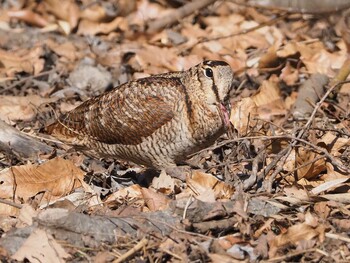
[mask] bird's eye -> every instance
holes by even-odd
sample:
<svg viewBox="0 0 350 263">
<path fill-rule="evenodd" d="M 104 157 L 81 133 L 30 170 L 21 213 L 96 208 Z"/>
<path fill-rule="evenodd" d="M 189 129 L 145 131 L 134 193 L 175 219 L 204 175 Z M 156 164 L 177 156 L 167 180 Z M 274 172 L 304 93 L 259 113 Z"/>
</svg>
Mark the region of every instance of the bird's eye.
<svg viewBox="0 0 350 263">
<path fill-rule="evenodd" d="M 206 68 L 205 71 L 205 76 L 209 78 L 212 78 L 213 77 L 213 73 L 212 69 L 208 68 Z"/>
</svg>

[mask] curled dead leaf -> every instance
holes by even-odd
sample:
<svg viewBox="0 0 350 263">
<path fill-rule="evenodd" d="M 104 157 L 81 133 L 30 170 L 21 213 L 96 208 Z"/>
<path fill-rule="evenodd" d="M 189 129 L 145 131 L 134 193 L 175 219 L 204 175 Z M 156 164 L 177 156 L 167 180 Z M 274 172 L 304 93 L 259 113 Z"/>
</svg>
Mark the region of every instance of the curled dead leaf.
<svg viewBox="0 0 350 263">
<path fill-rule="evenodd" d="M 257 106 L 253 99 L 248 97 L 243 99 L 232 106 L 230 117 L 230 121 L 238 132 L 241 134 L 247 134 L 250 130 L 252 128 L 256 125 L 256 121 L 255 118 L 257 115 Z"/>
<path fill-rule="evenodd" d="M 218 199 L 227 199 L 231 197 L 235 190 L 233 187 L 217 179 L 213 175 L 198 171 L 193 171 L 191 176 L 186 179 L 187 184 L 198 200 L 199 199 L 205 202 L 214 202 Z"/>
<path fill-rule="evenodd" d="M 52 0 L 45 0 L 45 5 L 47 10 L 53 14 L 59 19 L 68 22 L 70 27 L 66 33 L 69 33 L 77 26 L 80 15 L 80 10 L 78 6 L 74 0 L 64 0 L 60 1 Z"/>
<path fill-rule="evenodd" d="M 142 188 L 141 190 L 143 197 L 145 201 L 146 206 L 148 207 L 150 211 L 159 211 L 164 210 L 169 207 L 168 206 L 170 202 L 170 199 L 165 195 L 161 193 L 158 193 L 152 190 L 146 188 Z"/>
<path fill-rule="evenodd" d="M 26 259 L 32 262 L 37 262 L 35 261 L 44 262 L 49 262 L 56 263 L 63 262 L 71 256 L 63 249 L 63 248 L 54 238 L 51 234 L 47 233 L 43 230 L 39 229 L 35 229 L 11 258 L 15 260 L 22 261 Z"/>
<path fill-rule="evenodd" d="M 296 149 L 296 165 L 298 168 L 297 172 L 297 176 L 299 180 L 303 178 L 307 179 L 311 179 L 320 175 L 320 173 L 326 170 L 326 162 L 325 158 L 318 159 L 320 158 L 317 157 L 322 157 L 322 155 L 300 147 Z"/>
<path fill-rule="evenodd" d="M 278 115 L 285 115 L 286 113 L 285 105 L 280 93 L 279 82 L 277 77 L 272 76 L 269 80 L 265 80 L 260 87 L 258 93 L 251 97 L 258 107 L 257 111 L 259 118 L 267 120 L 271 119 L 271 116 Z"/>
<path fill-rule="evenodd" d="M 91 21 L 84 19 L 80 22 L 77 34 L 86 36 L 91 35 L 104 34 L 108 34 L 114 31 L 118 30 L 122 31 L 126 31 L 128 27 L 128 24 L 126 20 L 122 17 L 116 17 L 115 19 L 110 22 L 106 23 L 103 23 Z"/>
<path fill-rule="evenodd" d="M 40 192 L 45 192 L 42 201 L 42 203 L 55 200 L 69 193 L 75 189 L 81 187 L 83 183 L 84 172 L 74 165 L 71 161 L 60 158 L 55 158 L 39 165 L 35 164 L 30 164 L 18 166 L 14 166 L 1 172 L 0 175 L 0 181 L 3 182 L 0 186 L 0 198 L 9 199 L 15 198 L 15 200 L 21 199 L 26 200 Z"/>
<path fill-rule="evenodd" d="M 313 239 L 317 237 L 321 240 L 323 239 L 325 230 L 325 226 L 323 225 L 319 225 L 315 228 L 306 223 L 300 223 L 302 224 L 297 224 L 292 226 L 288 228 L 287 232 L 281 234 L 275 238 L 274 238 L 270 244 L 270 248 L 269 255 L 270 257 L 274 257 L 278 250 L 280 248 L 290 244 L 291 245 L 297 245 L 299 242 Z"/>
</svg>

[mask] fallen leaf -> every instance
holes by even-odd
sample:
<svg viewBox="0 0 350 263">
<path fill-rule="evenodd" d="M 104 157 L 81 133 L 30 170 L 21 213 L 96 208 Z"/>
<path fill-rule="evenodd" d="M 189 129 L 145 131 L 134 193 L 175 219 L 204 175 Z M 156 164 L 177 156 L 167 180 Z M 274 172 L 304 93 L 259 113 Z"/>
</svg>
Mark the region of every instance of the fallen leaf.
<svg viewBox="0 0 350 263">
<path fill-rule="evenodd" d="M 35 75 L 39 73 L 43 70 L 45 61 L 40 57 L 44 55 L 44 50 L 42 46 L 37 46 L 28 51 L 27 49 L 12 51 L 6 51 L 0 48 L 0 68 L 3 67 L 6 69 L 6 74 L 11 77 L 20 72 L 24 72 Z"/>
<path fill-rule="evenodd" d="M 242 135 L 249 133 L 250 129 L 256 126 L 256 122 L 255 118 L 257 117 L 257 106 L 253 99 L 248 97 L 249 98 L 244 98 L 240 101 L 234 104 L 232 107 L 230 115 L 230 121 L 238 132 Z"/>
<path fill-rule="evenodd" d="M 122 17 L 116 17 L 115 19 L 108 23 L 103 23 L 90 21 L 85 19 L 82 20 L 79 25 L 77 34 L 87 36 L 89 35 L 92 36 L 99 34 L 108 34 L 115 30 L 126 31 L 128 28 L 128 24 L 126 20 Z"/>
<path fill-rule="evenodd" d="M 58 157 L 39 165 L 35 164 L 30 164 L 19 166 L 14 166 L 1 172 L 0 175 L 0 180 L 2 183 L 0 186 L 0 198 L 9 199 L 13 198 L 26 200 L 34 196 L 40 192 L 45 192 L 42 203 L 58 199 L 59 198 L 82 186 L 84 176 L 84 172 L 77 167 L 70 161 Z"/>
<path fill-rule="evenodd" d="M 160 211 L 164 210 L 169 207 L 168 206 L 171 200 L 165 195 L 161 193 L 158 193 L 152 190 L 146 188 L 142 188 L 141 191 L 146 204 L 150 211 Z"/>
<path fill-rule="evenodd" d="M 43 17 L 38 14 L 33 12 L 32 10 L 24 9 L 22 10 L 16 10 L 8 11 L 7 14 L 10 18 L 16 18 L 25 22 L 29 24 L 36 25 L 34 26 L 44 27 L 48 25 L 48 21 Z"/>
<path fill-rule="evenodd" d="M 278 250 L 280 248 L 290 244 L 293 245 L 297 245 L 300 241 L 310 240 L 314 238 L 324 236 L 325 227 L 323 225 L 319 225 L 315 228 L 311 226 L 306 223 L 302 223 L 300 224 L 292 225 L 292 226 L 288 228 L 287 232 L 281 234 L 274 238 L 270 243 L 270 248 L 269 255 L 270 257 L 274 257 Z"/>
<path fill-rule="evenodd" d="M 16 225 L 16 227 L 20 228 L 22 227 L 29 226 L 33 224 L 33 218 L 37 216 L 38 212 L 34 210 L 34 209 L 31 205 L 27 204 L 24 204 L 22 208 L 20 209 L 18 217 L 18 222 Z"/>
<path fill-rule="evenodd" d="M 280 94 L 280 89 L 278 83 L 278 79 L 275 77 L 270 77 L 270 80 L 264 80 L 260 87 L 258 93 L 251 97 L 257 106 L 257 111 L 258 115 L 261 119 L 270 120 L 271 116 L 278 115 L 285 115 L 286 113 L 284 102 Z"/>
<path fill-rule="evenodd" d="M 69 33 L 77 26 L 80 15 L 80 10 L 78 6 L 74 0 L 63 0 L 59 1 L 53 0 L 45 0 L 45 5 L 47 10 L 53 14 L 58 18 L 67 22 L 68 22 L 70 27 L 67 33 Z"/>
<path fill-rule="evenodd" d="M 226 199 L 231 197 L 234 192 L 234 188 L 231 186 L 217 179 L 213 175 L 197 171 L 193 171 L 191 177 L 188 177 L 186 180 L 188 186 L 193 192 L 197 198 L 201 198 L 202 201 L 213 202 L 217 199 Z"/>
<path fill-rule="evenodd" d="M 35 229 L 23 244 L 11 258 L 14 260 L 23 261 L 26 259 L 32 262 L 46 262 L 59 263 L 63 262 L 71 256 L 66 253 L 62 246 L 54 239 L 52 235 L 40 229 Z"/>
<path fill-rule="evenodd" d="M 53 102 L 57 100 L 56 98 L 43 98 L 37 95 L 17 96 L 0 96 L 0 119 L 6 122 L 11 124 L 11 121 L 19 121 L 17 120 L 30 121 L 35 117 L 37 113 L 37 109 L 40 105 L 49 103 Z"/>
<path fill-rule="evenodd" d="M 145 201 L 143 198 L 143 193 L 142 195 L 141 187 L 136 184 L 122 189 L 109 195 L 107 199 L 106 198 L 105 203 L 109 205 L 113 205 L 114 203 L 121 204 L 127 203 L 127 204 L 131 203 L 136 206 L 143 207 L 144 207 Z"/>
<path fill-rule="evenodd" d="M 47 39 L 45 42 L 45 43 L 48 47 L 50 49 L 55 53 L 60 56 L 62 56 L 66 58 L 72 63 L 80 56 L 81 56 L 79 51 L 73 43 L 74 42 L 67 41 L 63 43 L 58 43 L 52 39 Z"/>
<path fill-rule="evenodd" d="M 316 160 L 315 159 L 320 156 L 320 154 L 307 150 L 301 147 L 298 147 L 295 153 L 296 157 L 297 175 L 299 180 L 303 178 L 310 180 L 311 179 L 320 175 L 320 173 L 326 170 L 326 162 L 325 158 L 323 158 Z"/>
<path fill-rule="evenodd" d="M 169 195 L 173 193 L 174 193 L 175 183 L 174 179 L 171 176 L 167 175 L 165 171 L 163 170 L 160 174 L 160 176 L 158 177 L 154 177 L 151 184 L 152 188 L 164 194 Z"/>
</svg>

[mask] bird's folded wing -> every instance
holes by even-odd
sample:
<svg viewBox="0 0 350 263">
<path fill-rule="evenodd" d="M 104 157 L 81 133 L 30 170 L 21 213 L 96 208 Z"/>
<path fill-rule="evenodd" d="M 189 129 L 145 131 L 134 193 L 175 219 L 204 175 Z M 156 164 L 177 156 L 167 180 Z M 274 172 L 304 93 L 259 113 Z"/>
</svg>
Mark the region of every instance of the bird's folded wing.
<svg viewBox="0 0 350 263">
<path fill-rule="evenodd" d="M 168 122 L 174 117 L 173 106 L 162 97 L 153 95 L 144 96 L 140 97 L 134 96 L 125 97 L 121 96 L 114 96 L 110 93 L 87 101 L 68 113 L 64 115 L 54 123 L 47 127 L 47 132 L 52 135 L 63 141 L 74 144 L 81 142 L 97 141 L 109 144 L 135 145 L 141 143 L 143 138 L 149 136 L 162 126 Z"/>
</svg>

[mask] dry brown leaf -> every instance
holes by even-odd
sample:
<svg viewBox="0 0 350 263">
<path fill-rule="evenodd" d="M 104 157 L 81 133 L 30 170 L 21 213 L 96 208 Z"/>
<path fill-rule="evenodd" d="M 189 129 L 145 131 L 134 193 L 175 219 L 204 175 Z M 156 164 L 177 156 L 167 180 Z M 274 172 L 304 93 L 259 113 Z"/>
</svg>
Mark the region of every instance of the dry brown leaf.
<svg viewBox="0 0 350 263">
<path fill-rule="evenodd" d="M 266 68 L 275 67 L 277 66 L 278 58 L 276 52 L 279 46 L 273 45 L 272 46 L 268 48 L 266 52 L 260 57 L 258 67 L 261 68 Z"/>
<path fill-rule="evenodd" d="M 230 121 L 238 132 L 241 134 L 246 134 L 256 125 L 256 121 L 255 119 L 257 116 L 257 106 L 253 99 L 248 97 L 243 99 L 232 106 L 230 117 Z"/>
<path fill-rule="evenodd" d="M 175 183 L 174 179 L 171 176 L 167 175 L 165 171 L 163 170 L 160 174 L 160 176 L 158 177 L 154 177 L 151 185 L 153 189 L 164 194 L 169 195 L 173 193 L 174 193 Z"/>
<path fill-rule="evenodd" d="M 0 186 L 0 198 L 9 199 L 15 197 L 16 200 L 21 199 L 25 201 L 29 198 L 34 196 L 40 192 L 45 192 L 42 201 L 43 203 L 55 200 L 69 193 L 75 189 L 81 187 L 83 182 L 84 172 L 77 167 L 70 161 L 58 157 L 39 165 L 30 164 L 19 166 L 14 166 L 1 172 L 0 175 L 0 181 L 3 182 Z"/>
<path fill-rule="evenodd" d="M 63 44 L 58 43 L 52 39 L 47 39 L 45 42 L 46 44 L 53 52 L 62 57 L 62 56 L 68 59 L 70 63 L 72 63 L 80 56 L 79 52 L 74 44 L 74 42 L 69 41 L 62 43 Z"/>
<path fill-rule="evenodd" d="M 163 48 L 146 44 L 142 46 L 142 49 L 136 51 L 134 59 L 141 68 L 144 69 L 144 72 L 150 74 L 157 74 L 166 71 L 177 71 L 184 70 L 201 62 L 200 58 L 196 56 L 190 56 L 181 58 L 177 54 L 177 50 L 174 48 Z M 153 55 L 157 53 L 157 56 Z"/>
<path fill-rule="evenodd" d="M 321 155 L 299 147 L 296 151 L 296 166 L 298 167 L 297 174 L 299 180 L 303 178 L 310 180 L 311 179 L 316 177 L 320 175 L 320 173 L 326 170 L 326 162 L 325 158 L 319 159 L 315 161 L 312 161 L 321 156 Z M 307 163 L 311 163 L 307 165 L 306 166 Z"/>
<path fill-rule="evenodd" d="M 234 192 L 234 188 L 217 179 L 213 175 L 197 171 L 193 171 L 191 177 L 188 177 L 186 180 L 188 186 L 193 192 L 196 198 L 200 197 L 202 201 L 213 202 L 217 199 L 229 199 Z"/>
<path fill-rule="evenodd" d="M 161 193 L 158 193 L 152 190 L 146 188 L 142 188 L 141 190 L 143 197 L 145 201 L 146 206 L 148 207 L 150 211 L 161 211 L 167 209 L 169 204 L 171 200 L 165 195 Z"/>
<path fill-rule="evenodd" d="M 48 25 L 48 21 L 43 17 L 38 14 L 33 12 L 32 10 L 25 9 L 23 10 L 18 10 L 8 11 L 7 14 L 10 18 L 16 18 L 30 24 L 40 27 L 44 27 Z"/>
<path fill-rule="evenodd" d="M 298 46 L 302 44 L 296 42 L 290 41 L 292 42 L 289 42 L 285 45 L 281 47 L 280 48 L 276 53 L 279 56 L 277 57 L 287 58 L 287 57 L 295 55 L 298 51 Z"/>
<path fill-rule="evenodd" d="M 45 61 L 40 57 L 44 54 L 44 50 L 42 46 L 37 46 L 29 50 L 25 49 L 21 50 L 11 51 L 7 51 L 0 49 L 0 70 L 2 67 L 5 68 L 7 76 L 13 76 L 19 72 L 24 72 L 35 75 L 39 73 L 43 70 Z"/>
<path fill-rule="evenodd" d="M 37 216 L 38 215 L 38 211 L 35 211 L 33 207 L 32 206 L 28 204 L 24 204 L 20 210 L 18 217 L 18 221 L 16 225 L 16 227 L 20 228 L 22 227 L 29 226 L 33 224 L 33 218 Z"/>
<path fill-rule="evenodd" d="M 299 79 L 299 70 L 296 69 L 292 67 L 289 61 L 287 61 L 286 65 L 282 70 L 280 75 L 280 79 L 284 81 L 287 85 L 291 86 L 296 84 L 296 83 Z"/>
<path fill-rule="evenodd" d="M 327 173 L 322 175 L 320 178 L 322 180 L 326 181 L 330 181 L 343 178 L 349 178 L 348 174 L 341 173 L 338 169 L 337 171 L 332 164 L 333 163 L 327 162 L 326 165 L 327 169 Z"/>
<path fill-rule="evenodd" d="M 208 255 L 211 260 L 212 263 L 231 263 L 242 262 L 242 260 L 237 260 L 232 257 L 228 255 L 223 254 L 209 253 Z"/>
<path fill-rule="evenodd" d="M 17 96 L 0 96 L 0 119 L 6 122 L 16 121 L 18 120 L 29 121 L 33 119 L 37 113 L 37 109 L 40 105 L 49 103 L 53 102 L 57 100 L 56 98 L 43 98 L 37 95 L 29 95 L 21 97 Z"/>
<path fill-rule="evenodd" d="M 103 6 L 96 4 L 94 4 L 87 7 L 83 10 L 82 9 L 80 17 L 83 19 L 89 20 L 95 22 L 103 22 L 108 16 L 106 10 Z"/>
<path fill-rule="evenodd" d="M 310 73 L 333 74 L 332 69 L 339 69 L 343 64 L 346 59 L 346 52 L 345 48 L 340 51 L 336 53 L 331 53 L 327 51 L 321 41 L 315 41 L 309 44 L 297 42 L 290 42 L 276 52 L 279 57 L 283 57 L 285 58 L 294 55 L 299 52 L 301 61 L 305 64 L 308 71 Z"/>
<path fill-rule="evenodd" d="M 47 10 L 56 16 L 56 17 L 69 23 L 69 27 L 68 32 L 69 33 L 77 26 L 80 15 L 80 10 L 78 6 L 74 0 L 63 0 L 59 1 L 53 0 L 45 0 L 45 5 Z"/>
<path fill-rule="evenodd" d="M 350 139 L 338 136 L 331 132 L 327 132 L 322 138 L 318 140 L 318 144 L 325 144 L 327 149 L 333 157 L 338 157 L 342 155 L 342 150 L 344 150 L 350 146 Z"/>
<path fill-rule="evenodd" d="M 122 204 L 127 203 L 127 204 L 131 203 L 140 207 L 143 207 L 145 203 L 141 189 L 142 188 L 138 185 L 132 185 L 130 186 L 122 189 L 108 196 L 108 197 L 105 201 L 105 203 L 115 203 Z"/>
<path fill-rule="evenodd" d="M 300 223 L 302 224 L 297 224 L 292 226 L 288 228 L 287 232 L 281 234 L 271 241 L 270 246 L 269 256 L 274 257 L 279 248 L 283 247 L 290 244 L 292 245 L 296 245 L 300 242 L 313 239 L 314 238 L 319 237 L 321 240 L 323 235 L 324 237 L 325 226 L 323 225 L 319 225 L 315 228 L 311 226 L 306 223 Z"/>
<path fill-rule="evenodd" d="M 35 229 L 14 255 L 10 256 L 13 260 L 24 261 L 25 258 L 31 262 L 44 262 L 59 263 L 63 262 L 71 256 L 66 253 L 62 246 L 54 239 L 52 235 L 40 229 Z"/>
<path fill-rule="evenodd" d="M 278 115 L 285 115 L 286 113 L 284 102 L 280 94 L 279 84 L 278 86 L 279 80 L 274 76 L 267 80 L 264 81 L 259 89 L 258 93 L 252 96 L 253 101 L 255 102 L 258 108 L 257 110 L 258 114 L 261 119 L 267 119 L 267 120 L 271 119 L 271 116 Z"/>
<path fill-rule="evenodd" d="M 0 216 L 18 216 L 18 215 L 20 212 L 20 208 L 15 207 L 11 205 L 0 203 Z"/>
<path fill-rule="evenodd" d="M 307 191 L 303 189 L 298 189 L 298 188 L 294 186 L 292 187 L 285 187 L 283 190 L 285 194 L 285 196 L 276 196 L 275 199 L 283 201 L 296 205 L 303 203 L 310 200 L 310 199 L 309 195 Z"/>
<path fill-rule="evenodd" d="M 109 23 L 105 23 L 95 22 L 83 19 L 80 23 L 79 25 L 77 34 L 86 36 L 91 35 L 104 34 L 108 34 L 114 31 L 119 30 L 125 32 L 128 28 L 128 23 L 125 18 L 121 17 L 117 17 Z"/>
</svg>

